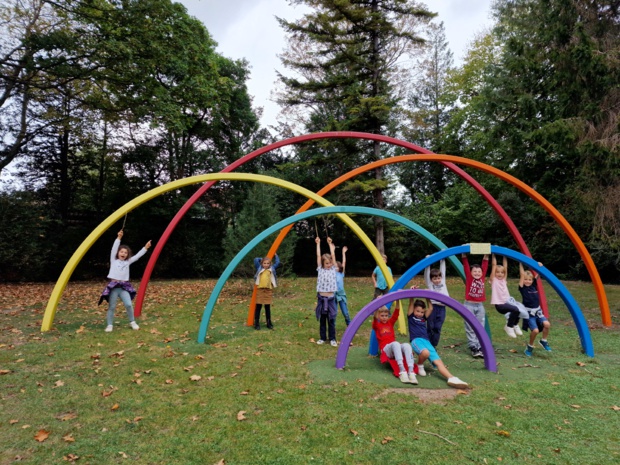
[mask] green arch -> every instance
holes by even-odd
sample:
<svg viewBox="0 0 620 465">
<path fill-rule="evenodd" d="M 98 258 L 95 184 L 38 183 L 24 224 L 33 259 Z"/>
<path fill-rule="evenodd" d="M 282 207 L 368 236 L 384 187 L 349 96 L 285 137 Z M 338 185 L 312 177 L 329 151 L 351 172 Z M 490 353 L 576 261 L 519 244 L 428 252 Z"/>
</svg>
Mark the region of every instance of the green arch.
<svg viewBox="0 0 620 465">
<path fill-rule="evenodd" d="M 213 309 L 226 282 L 241 261 L 264 239 L 275 232 L 289 225 L 307 218 L 328 214 L 347 213 L 355 213 L 381 217 L 392 220 L 405 226 L 412 230 L 435 246 L 440 250 L 448 248 L 445 244 L 427 230 L 408 219 L 390 212 L 373 208 L 353 206 L 335 206 L 314 209 L 286 218 L 266 229 L 251 240 L 229 263 L 216 283 L 205 307 L 201 321 L 198 338 L 198 343 L 204 343 Z M 452 256 L 448 259 L 464 281 L 465 277 L 461 262 Z"/>
</svg>

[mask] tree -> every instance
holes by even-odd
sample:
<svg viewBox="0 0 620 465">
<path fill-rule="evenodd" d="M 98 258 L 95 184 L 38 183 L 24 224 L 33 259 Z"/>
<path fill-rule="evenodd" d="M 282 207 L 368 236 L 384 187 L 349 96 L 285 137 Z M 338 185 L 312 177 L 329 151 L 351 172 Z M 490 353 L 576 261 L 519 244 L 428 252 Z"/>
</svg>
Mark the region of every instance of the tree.
<svg viewBox="0 0 620 465">
<path fill-rule="evenodd" d="M 346 130 L 385 134 L 397 113 L 400 97 L 397 86 L 400 71 L 399 60 L 404 54 L 411 53 L 423 40 L 414 32 L 420 23 L 432 17 L 431 13 L 408 0 L 294 0 L 295 4 L 304 4 L 314 9 L 300 20 L 293 22 L 277 19 L 289 35 L 291 41 L 289 49 L 282 57 L 283 65 L 297 73 L 297 78 L 278 75 L 284 87 L 279 97 L 279 103 L 286 107 L 303 107 L 313 117 L 306 122 L 312 122 L 313 130 Z M 379 143 L 372 143 L 371 150 L 359 149 L 369 144 L 350 144 L 339 151 L 352 163 L 358 165 L 382 158 Z M 384 208 L 383 191 L 386 187 L 382 169 L 375 169 L 374 180 L 370 181 L 374 206 Z M 375 241 L 379 250 L 384 251 L 383 222 L 381 218 L 375 218 Z"/>
</svg>

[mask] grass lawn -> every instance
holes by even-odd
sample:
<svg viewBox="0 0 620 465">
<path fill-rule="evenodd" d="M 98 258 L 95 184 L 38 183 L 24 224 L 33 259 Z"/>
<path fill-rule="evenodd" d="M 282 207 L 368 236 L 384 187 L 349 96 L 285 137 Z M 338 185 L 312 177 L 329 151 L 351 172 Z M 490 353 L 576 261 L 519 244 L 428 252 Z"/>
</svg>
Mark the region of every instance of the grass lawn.
<svg viewBox="0 0 620 465">
<path fill-rule="evenodd" d="M 486 304 L 500 372 L 486 372 L 482 361 L 470 358 L 461 318 L 449 309 L 438 352 L 454 374 L 471 384 L 470 391 L 451 390 L 436 372 L 420 380 L 419 386 L 404 385 L 367 352 L 370 321 L 366 322 L 354 340 L 344 372 L 334 369 L 336 347 L 311 343 L 318 338 L 318 323 L 314 317 L 316 279 L 281 279 L 272 310 L 275 329 L 256 331 L 245 326 L 251 280 L 231 280 L 224 289 L 210 323 L 207 344 L 196 343 L 199 322 L 214 281 L 168 281 L 151 283 L 139 331 L 131 331 L 119 301 L 115 330 L 105 334 L 105 308 L 95 306 L 104 283 L 70 283 L 60 303 L 53 332 L 40 333 L 41 318 L 53 284 L 0 285 L 0 465 L 17 462 L 35 464 L 71 463 L 86 464 L 455 464 L 469 463 L 620 464 L 620 286 L 606 286 L 614 325 L 603 328 L 593 286 L 583 282 L 566 282 L 590 324 L 596 358 L 583 356 L 575 324 L 557 294 L 547 285 L 551 314 L 550 354 L 537 347 L 532 358 L 523 356 L 525 336 L 512 340 L 502 332 L 503 317 Z M 372 297 L 371 279 L 347 278 L 345 282 L 352 316 Z M 457 279 L 448 281 L 451 295 L 461 301 L 464 286 Z M 344 320 L 339 314 L 337 335 L 344 333 Z M 510 292 L 518 297 L 514 280 Z"/>
</svg>

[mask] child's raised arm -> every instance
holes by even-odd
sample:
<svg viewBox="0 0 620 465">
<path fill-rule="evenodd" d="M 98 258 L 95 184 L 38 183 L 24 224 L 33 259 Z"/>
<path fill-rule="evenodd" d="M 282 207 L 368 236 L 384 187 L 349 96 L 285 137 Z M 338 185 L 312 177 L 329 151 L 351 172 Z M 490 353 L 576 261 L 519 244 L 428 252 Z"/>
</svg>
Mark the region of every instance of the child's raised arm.
<svg viewBox="0 0 620 465">
<path fill-rule="evenodd" d="M 346 261 L 346 252 L 348 251 L 348 247 L 347 246 L 343 246 L 342 251 L 342 271 L 343 275 L 345 273 Z"/>
<path fill-rule="evenodd" d="M 315 239 L 316 246 L 317 266 L 318 268 L 322 267 L 321 254 L 320 241 L 320 237 L 317 236 Z"/>
<path fill-rule="evenodd" d="M 495 254 L 493 254 L 492 257 L 492 265 L 491 272 L 489 278 L 489 282 L 492 282 L 494 279 L 496 271 L 497 266 L 497 262 Z"/>
<path fill-rule="evenodd" d="M 519 287 L 523 287 L 524 283 L 525 273 L 522 263 L 519 263 Z"/>
<path fill-rule="evenodd" d="M 327 241 L 329 246 L 332 262 L 332 266 L 336 266 L 335 246 L 335 245 L 330 237 L 327 237 Z"/>
<path fill-rule="evenodd" d="M 144 248 L 147 250 L 151 247 L 151 240 L 150 240 L 145 244 Z"/>
<path fill-rule="evenodd" d="M 427 309 L 426 307 L 425 314 L 425 318 L 429 319 L 428 318 L 433 311 L 433 306 L 430 300 L 428 299 L 426 299 Z"/>
</svg>

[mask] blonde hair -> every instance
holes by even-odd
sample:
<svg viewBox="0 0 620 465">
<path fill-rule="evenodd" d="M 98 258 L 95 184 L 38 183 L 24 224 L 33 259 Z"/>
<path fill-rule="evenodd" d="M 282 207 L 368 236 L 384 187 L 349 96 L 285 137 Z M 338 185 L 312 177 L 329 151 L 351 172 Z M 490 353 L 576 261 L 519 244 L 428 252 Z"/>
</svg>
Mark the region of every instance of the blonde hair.
<svg viewBox="0 0 620 465">
<path fill-rule="evenodd" d="M 497 272 L 498 271 L 504 271 L 505 274 L 505 269 L 503 265 L 496 265 L 495 271 Z"/>
<path fill-rule="evenodd" d="M 324 265 L 325 260 L 329 260 L 332 261 L 332 257 L 331 255 L 326 253 L 321 256 L 321 264 Z"/>
<path fill-rule="evenodd" d="M 524 270 L 524 276 L 529 277 L 529 278 L 534 279 L 534 275 L 533 274 L 530 270 L 526 270 L 525 272 Z"/>
<path fill-rule="evenodd" d="M 374 317 L 375 319 L 379 319 L 379 315 L 382 313 L 388 313 L 389 315 L 389 309 L 384 305 L 377 309 L 374 313 Z"/>
</svg>

